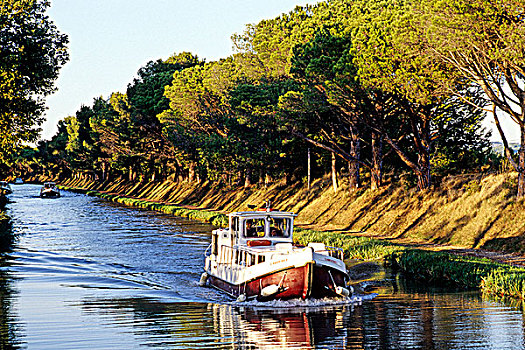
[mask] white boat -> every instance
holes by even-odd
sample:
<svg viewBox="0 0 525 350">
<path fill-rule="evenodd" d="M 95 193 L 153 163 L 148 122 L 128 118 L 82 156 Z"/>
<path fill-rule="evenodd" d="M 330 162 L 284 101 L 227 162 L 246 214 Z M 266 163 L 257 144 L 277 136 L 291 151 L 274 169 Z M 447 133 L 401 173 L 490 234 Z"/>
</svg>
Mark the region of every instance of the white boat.
<svg viewBox="0 0 525 350">
<path fill-rule="evenodd" d="M 14 183 L 17 184 L 22 184 L 25 182 L 19 177 L 17 178 L 16 178 Z"/>
<path fill-rule="evenodd" d="M 40 192 L 40 197 L 44 198 L 45 197 L 60 197 L 60 193 L 54 182 L 45 182 Z"/>
<path fill-rule="evenodd" d="M 293 244 L 293 226 L 295 213 L 267 209 L 263 211 L 234 212 L 229 214 L 229 227 L 225 229 L 217 229 L 212 232 L 212 241 L 205 253 L 205 265 L 200 284 L 204 285 L 208 284 L 226 293 L 240 301 L 254 299 L 262 301 L 277 299 L 282 300 L 300 298 L 348 297 L 351 293 L 351 287 L 347 287 L 349 278 L 343 258 L 343 251 L 339 248 L 329 247 L 322 243 L 311 243 L 306 246 L 298 246 Z"/>
<path fill-rule="evenodd" d="M 12 190 L 8 182 L 6 181 L 0 181 L 0 191 L 3 195 L 7 195 L 12 193 Z"/>
</svg>

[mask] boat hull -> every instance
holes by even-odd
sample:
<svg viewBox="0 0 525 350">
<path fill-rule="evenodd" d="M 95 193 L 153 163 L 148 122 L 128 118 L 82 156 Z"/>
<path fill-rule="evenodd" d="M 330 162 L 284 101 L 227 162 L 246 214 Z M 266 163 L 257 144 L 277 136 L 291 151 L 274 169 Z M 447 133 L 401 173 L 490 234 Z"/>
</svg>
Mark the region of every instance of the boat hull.
<svg viewBox="0 0 525 350">
<path fill-rule="evenodd" d="M 243 294 L 248 299 L 257 299 L 261 301 L 274 300 L 302 299 L 332 297 L 337 296 L 335 290 L 335 286 L 344 286 L 346 283 L 346 275 L 340 271 L 324 266 L 318 266 L 314 262 L 310 262 L 305 265 L 300 267 L 292 267 L 266 275 L 258 277 L 240 284 L 233 284 L 217 277 L 209 274 L 209 284 L 214 287 L 236 298 Z M 278 293 L 264 296 L 263 289 L 269 286 L 278 286 Z"/>
<path fill-rule="evenodd" d="M 45 198 L 43 197 L 49 198 L 60 197 L 60 193 L 57 191 L 43 191 L 42 193 L 41 191 L 40 197 Z"/>
</svg>

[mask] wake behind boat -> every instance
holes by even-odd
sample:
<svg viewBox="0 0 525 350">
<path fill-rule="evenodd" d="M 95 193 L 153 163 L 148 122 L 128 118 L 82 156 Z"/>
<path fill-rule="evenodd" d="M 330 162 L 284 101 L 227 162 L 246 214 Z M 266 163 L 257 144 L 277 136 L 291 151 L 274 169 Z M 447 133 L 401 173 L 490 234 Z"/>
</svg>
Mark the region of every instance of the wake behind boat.
<svg viewBox="0 0 525 350">
<path fill-rule="evenodd" d="M 60 197 L 60 193 L 54 182 L 45 182 L 42 188 L 41 187 L 40 196 L 41 198 L 50 197 Z"/>
<path fill-rule="evenodd" d="M 234 212 L 229 214 L 229 228 L 212 231 L 212 242 L 205 253 L 205 266 L 200 285 L 208 284 L 221 290 L 240 301 L 254 299 L 261 301 L 278 299 L 282 300 L 298 298 L 302 299 L 332 297 L 345 297 L 350 295 L 350 290 L 346 288 L 349 277 L 343 259 L 343 251 L 339 248 L 328 247 L 321 243 L 310 243 L 307 247 L 294 245 L 293 240 L 293 225 L 295 213 L 266 209 L 265 211 Z"/>
</svg>

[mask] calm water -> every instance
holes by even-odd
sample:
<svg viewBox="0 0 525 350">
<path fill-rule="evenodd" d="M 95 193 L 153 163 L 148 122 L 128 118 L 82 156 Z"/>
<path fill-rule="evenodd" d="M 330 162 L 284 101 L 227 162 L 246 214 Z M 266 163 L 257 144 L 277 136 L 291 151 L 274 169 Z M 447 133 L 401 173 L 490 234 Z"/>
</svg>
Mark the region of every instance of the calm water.
<svg viewBox="0 0 525 350">
<path fill-rule="evenodd" d="M 366 297 L 359 303 L 334 304 L 314 302 L 297 302 L 266 304 L 236 304 L 214 290 L 197 286 L 203 261 L 202 254 L 209 243 L 211 226 L 154 212 L 122 207 L 87 196 L 65 192 L 60 199 L 42 199 L 38 197 L 39 185 L 16 185 L 7 211 L 13 220 L 16 239 L 11 251 L 1 255 L 0 280 L 0 349 L 296 349 L 525 349 L 523 312 L 521 308 L 482 299 L 478 293 L 447 293 L 408 285 L 398 276 L 387 277 L 376 298 Z"/>
</svg>

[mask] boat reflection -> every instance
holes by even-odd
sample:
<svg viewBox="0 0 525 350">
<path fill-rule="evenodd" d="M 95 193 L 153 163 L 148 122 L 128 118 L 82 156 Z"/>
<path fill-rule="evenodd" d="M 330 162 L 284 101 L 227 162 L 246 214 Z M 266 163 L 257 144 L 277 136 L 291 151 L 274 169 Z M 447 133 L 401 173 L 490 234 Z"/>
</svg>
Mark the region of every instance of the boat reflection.
<svg viewBox="0 0 525 350">
<path fill-rule="evenodd" d="M 144 299 L 111 299 L 85 300 L 81 305 L 85 314 L 103 314 L 108 326 L 130 327 L 136 339 L 152 348 L 168 348 L 187 349 L 202 348 L 225 349 L 309 349 L 318 348 L 321 343 L 331 349 L 346 348 L 347 334 L 346 326 L 352 316 L 353 306 L 346 306 L 314 308 L 267 308 L 263 309 L 236 305 L 187 302 L 165 303 L 146 298 Z"/>
<path fill-rule="evenodd" d="M 316 345 L 329 343 L 331 348 L 342 348 L 346 342 L 346 325 L 352 316 L 353 306 L 349 305 L 333 307 L 302 308 L 262 308 L 244 307 L 229 305 L 210 304 L 209 308 L 213 315 L 214 324 L 221 337 L 230 338 L 241 348 L 250 348 L 254 346 L 259 349 L 313 349 Z"/>
</svg>

